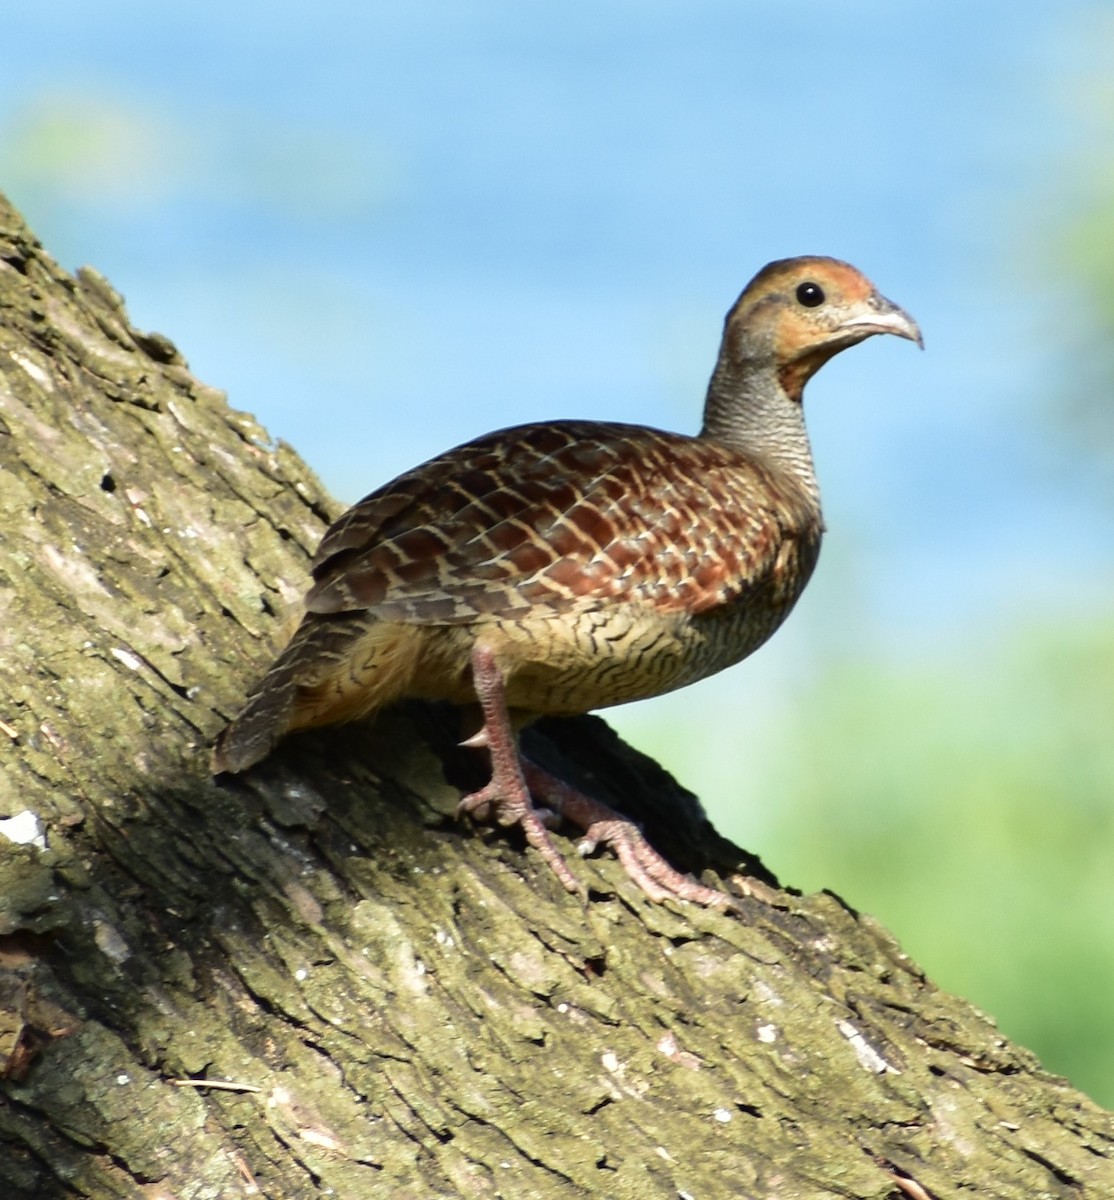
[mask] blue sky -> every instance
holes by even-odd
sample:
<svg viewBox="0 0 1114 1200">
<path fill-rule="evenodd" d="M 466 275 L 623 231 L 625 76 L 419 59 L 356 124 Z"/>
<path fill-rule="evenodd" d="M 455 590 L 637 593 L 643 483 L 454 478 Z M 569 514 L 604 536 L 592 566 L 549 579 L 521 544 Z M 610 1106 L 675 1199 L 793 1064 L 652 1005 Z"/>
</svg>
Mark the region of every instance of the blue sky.
<svg viewBox="0 0 1114 1200">
<path fill-rule="evenodd" d="M 695 430 L 724 311 L 765 260 L 806 251 L 849 258 L 922 323 L 927 352 L 877 339 L 835 361 L 812 383 L 806 403 L 830 531 L 816 579 L 786 629 L 748 666 L 684 706 L 748 702 L 798 684 L 813 663 L 841 653 L 924 656 L 1007 621 L 1108 610 L 1114 552 L 1110 509 L 1096 509 L 1085 481 L 1065 469 L 1048 426 L 1073 301 L 1056 259 L 1056 231 L 1070 205 L 1072 171 L 1090 150 L 1080 104 L 1096 66 L 1097 7 L 1083 3 L 986 3 L 962 9 L 921 0 L 760 5 L 714 0 L 522 5 L 458 2 L 281 4 L 70 2 L 9 13 L 4 38 L 13 47 L 0 80 L 0 181 L 63 265 L 95 264 L 126 296 L 136 323 L 171 334 L 199 375 L 300 450 L 338 496 L 351 501 L 417 460 L 491 427 L 554 416 L 592 416 Z"/>
</svg>

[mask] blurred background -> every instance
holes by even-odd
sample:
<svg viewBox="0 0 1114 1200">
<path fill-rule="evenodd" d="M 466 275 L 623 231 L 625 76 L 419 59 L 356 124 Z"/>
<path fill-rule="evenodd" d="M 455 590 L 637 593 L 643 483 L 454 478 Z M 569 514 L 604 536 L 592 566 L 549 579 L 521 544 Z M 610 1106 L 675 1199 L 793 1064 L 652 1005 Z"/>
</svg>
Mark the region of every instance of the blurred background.
<svg viewBox="0 0 1114 1200">
<path fill-rule="evenodd" d="M 787 626 L 749 662 L 694 689 L 607 715 L 701 795 L 715 822 L 796 888 L 833 890 L 886 923 L 937 982 L 970 998 L 1057 1072 L 1114 1107 L 1114 12 L 1092 0 L 994 0 L 961 9 L 924 0 L 799 0 L 791 6 L 649 0 L 527 5 L 456 0 L 270 2 L 55 0 L 6 12 L 0 95 L 0 183 L 63 266 L 95 265 L 125 294 L 135 323 L 171 335 L 198 374 L 300 451 L 341 499 L 352 501 L 414 462 L 485 430 L 535 418 L 590 416 L 695 431 L 724 312 L 755 270 L 772 257 L 822 252 L 851 260 L 922 323 L 928 349 L 877 339 L 826 366 L 805 399 L 830 529 L 817 575 Z"/>
</svg>

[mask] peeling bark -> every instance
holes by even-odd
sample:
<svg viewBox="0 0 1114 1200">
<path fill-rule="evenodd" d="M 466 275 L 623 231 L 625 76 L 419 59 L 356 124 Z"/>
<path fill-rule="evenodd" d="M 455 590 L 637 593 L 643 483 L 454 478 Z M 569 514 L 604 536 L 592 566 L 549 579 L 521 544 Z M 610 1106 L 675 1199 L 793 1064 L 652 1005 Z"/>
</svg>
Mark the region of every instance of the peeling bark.
<svg viewBox="0 0 1114 1200">
<path fill-rule="evenodd" d="M 308 555 L 338 507 L 296 455 L 194 378 L 169 340 L 131 328 L 118 295 L 91 270 L 68 276 L 47 257 L 13 210 L 0 201 L 0 819 L 0 858 L 0 1194 L 6 1197 L 540 1197 L 692 1198 L 1107 1197 L 1114 1194 L 1114 1119 L 1004 1038 L 984 1015 L 932 985 L 879 925 L 827 894 L 744 899 L 742 917 L 648 902 L 607 857 L 572 862 L 592 898 L 584 907 L 514 838 L 463 830 L 451 816 L 470 765 L 453 752 L 453 713 L 415 704 L 374 724 L 294 738 L 247 780 L 218 788 L 206 775 L 207 744 L 273 654 L 305 583 Z M 532 757 L 635 814 L 680 866 L 719 883 L 763 869 L 713 832 L 692 796 L 593 718 L 544 722 L 528 734 Z"/>
</svg>

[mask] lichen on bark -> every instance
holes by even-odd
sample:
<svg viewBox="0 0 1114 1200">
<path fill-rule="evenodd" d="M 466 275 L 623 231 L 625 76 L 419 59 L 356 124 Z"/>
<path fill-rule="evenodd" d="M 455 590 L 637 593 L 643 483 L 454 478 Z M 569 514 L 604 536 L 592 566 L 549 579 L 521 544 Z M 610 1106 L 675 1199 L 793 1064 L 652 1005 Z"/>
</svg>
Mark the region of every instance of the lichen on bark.
<svg viewBox="0 0 1114 1200">
<path fill-rule="evenodd" d="M 308 556 L 337 507 L 296 454 L 195 379 L 169 340 L 132 329 L 120 299 L 96 272 L 61 272 L 6 203 L 0 206 L 0 820 L 23 817 L 16 840 L 0 836 L 0 1049 L 8 1068 L 0 1095 L 0 1195 L 15 1197 L 632 1197 L 876 1198 L 905 1196 L 1100 1197 L 1114 1194 L 1114 1122 L 963 1002 L 938 990 L 877 924 L 828 895 L 743 898 L 741 916 L 648 902 L 607 857 L 573 862 L 591 897 L 583 906 L 514 838 L 462 829 L 452 815 L 469 765 L 453 753 L 453 713 L 417 705 L 357 727 L 294 738 L 247 780 L 218 788 L 206 773 L 207 745 L 279 643 L 305 583 Z M 724 882 L 762 867 L 713 833 L 692 797 L 593 718 L 544 722 L 528 734 L 536 758 L 633 812 L 683 866 Z"/>
</svg>

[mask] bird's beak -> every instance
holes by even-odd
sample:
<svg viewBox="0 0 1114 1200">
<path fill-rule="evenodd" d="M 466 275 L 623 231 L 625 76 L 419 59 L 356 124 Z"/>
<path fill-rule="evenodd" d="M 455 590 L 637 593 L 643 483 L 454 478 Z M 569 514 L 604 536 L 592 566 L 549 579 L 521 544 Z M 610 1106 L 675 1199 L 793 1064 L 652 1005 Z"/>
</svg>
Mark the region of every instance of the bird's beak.
<svg viewBox="0 0 1114 1200">
<path fill-rule="evenodd" d="M 922 334 L 917 324 L 910 315 L 897 305 L 875 292 L 863 306 L 859 314 L 844 322 L 842 328 L 861 331 L 864 336 L 872 334 L 892 334 L 913 341 L 923 350 L 924 346 Z"/>
</svg>

